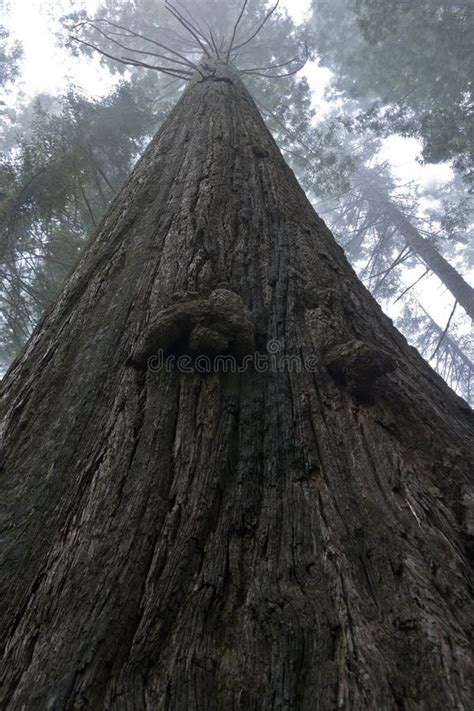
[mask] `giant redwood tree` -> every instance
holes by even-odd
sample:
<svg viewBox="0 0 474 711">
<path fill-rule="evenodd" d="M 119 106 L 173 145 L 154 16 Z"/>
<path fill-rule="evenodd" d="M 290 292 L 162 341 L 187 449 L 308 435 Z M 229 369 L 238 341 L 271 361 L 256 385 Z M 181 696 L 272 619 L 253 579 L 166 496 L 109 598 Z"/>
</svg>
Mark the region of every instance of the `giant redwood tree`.
<svg viewBox="0 0 474 711">
<path fill-rule="evenodd" d="M 223 46 L 205 59 L 100 224 L 65 287 L 4 379 L 2 404 L 0 638 L 3 653 L 0 706 L 5 709 L 250 710 L 468 709 L 473 696 L 469 559 L 473 493 L 469 477 L 471 412 L 400 336 L 355 275 L 324 223 L 317 217 L 269 133 Z M 173 364 L 161 368 L 159 356 L 174 356 Z"/>
</svg>

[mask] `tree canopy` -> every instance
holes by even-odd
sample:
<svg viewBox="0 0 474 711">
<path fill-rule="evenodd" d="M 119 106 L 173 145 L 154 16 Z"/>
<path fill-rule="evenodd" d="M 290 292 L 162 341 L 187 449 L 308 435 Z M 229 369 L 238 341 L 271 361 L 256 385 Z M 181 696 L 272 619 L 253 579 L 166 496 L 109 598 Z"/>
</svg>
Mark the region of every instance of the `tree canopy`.
<svg viewBox="0 0 474 711">
<path fill-rule="evenodd" d="M 423 142 L 423 157 L 428 162 L 453 161 L 453 165 L 468 181 L 472 181 L 473 160 L 472 147 L 474 142 L 472 84 L 474 73 L 472 38 L 474 31 L 474 5 L 469 1 L 419 0 L 410 3 L 393 0 L 314 0 L 313 23 L 322 60 L 334 70 L 338 87 L 361 103 L 361 111 L 368 125 L 383 134 L 394 132 L 420 137 Z"/>
</svg>

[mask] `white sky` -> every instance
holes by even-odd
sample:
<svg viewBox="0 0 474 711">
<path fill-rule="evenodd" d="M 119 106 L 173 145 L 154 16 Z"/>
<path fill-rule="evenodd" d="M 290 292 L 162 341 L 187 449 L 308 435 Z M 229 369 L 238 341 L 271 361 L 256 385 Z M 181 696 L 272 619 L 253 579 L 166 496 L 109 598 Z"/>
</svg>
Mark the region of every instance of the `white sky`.
<svg viewBox="0 0 474 711">
<path fill-rule="evenodd" d="M 32 0 L 9 0 L 7 9 L 5 23 L 12 35 L 23 44 L 23 59 L 21 69 L 21 76 L 15 88 L 29 98 L 39 93 L 58 93 L 66 89 L 70 83 L 74 83 L 90 95 L 97 98 L 108 93 L 113 85 L 108 71 L 100 66 L 99 56 L 88 58 L 83 56 L 73 57 L 59 47 L 56 33 L 62 33 L 63 29 L 59 21 L 59 17 L 73 10 L 85 9 L 92 13 L 98 4 L 97 0 Z"/>
<path fill-rule="evenodd" d="M 421 164 L 421 144 L 419 140 L 413 137 L 406 137 L 395 134 L 384 139 L 382 143 L 382 148 L 379 154 L 380 160 L 390 160 L 392 172 L 400 182 L 406 181 L 408 175 L 414 181 L 423 189 L 428 190 L 438 185 L 446 184 L 453 179 L 454 173 L 449 163 L 429 164 Z"/>
<path fill-rule="evenodd" d="M 71 82 L 96 99 L 110 92 L 114 82 L 107 70 L 100 65 L 99 58 L 73 57 L 59 46 L 57 35 L 64 32 L 59 22 L 59 17 L 73 10 L 85 9 L 92 14 L 100 0 L 4 0 L 0 0 L 0 21 L 8 27 L 12 35 L 22 43 L 24 56 L 21 68 L 21 74 L 9 96 L 2 97 L 8 106 L 12 106 L 21 97 L 28 99 L 39 93 L 58 93 L 67 89 Z M 452 178 L 453 172 L 448 164 L 421 165 L 419 161 L 421 145 L 417 139 L 394 135 L 384 140 L 380 157 L 389 161 L 395 176 L 402 184 L 414 180 L 422 189 L 445 184 Z M 327 101 L 324 90 L 330 85 L 332 74 L 330 70 L 314 62 L 308 62 L 304 70 L 312 92 L 313 104 L 318 116 L 322 118 L 334 104 Z M 436 277 L 425 279 L 417 288 L 417 292 L 424 302 L 431 303 L 431 313 L 440 325 L 446 320 L 452 307 L 451 299 L 440 292 L 440 286 Z M 287 12 L 298 24 L 310 12 L 311 0 L 282 0 L 278 12 Z M 394 310 L 392 317 L 397 316 Z"/>
<path fill-rule="evenodd" d="M 311 0 L 280 0 L 279 11 L 283 10 L 288 13 L 296 24 L 302 23 L 310 12 L 311 8 Z M 269 5 L 273 4 L 271 1 Z"/>
</svg>

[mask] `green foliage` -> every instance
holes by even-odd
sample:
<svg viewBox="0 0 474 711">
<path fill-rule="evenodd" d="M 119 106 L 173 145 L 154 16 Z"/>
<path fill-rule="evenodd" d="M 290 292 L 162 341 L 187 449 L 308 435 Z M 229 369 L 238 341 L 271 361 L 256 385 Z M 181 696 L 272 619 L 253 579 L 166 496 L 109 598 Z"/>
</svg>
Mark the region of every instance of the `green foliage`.
<svg viewBox="0 0 474 711">
<path fill-rule="evenodd" d="M 5 136 L 12 124 L 15 113 L 4 101 L 5 92 L 17 75 L 20 61 L 22 54 L 22 49 L 19 43 L 11 40 L 9 32 L 4 26 L 0 24 L 0 144 L 4 142 Z"/>
<path fill-rule="evenodd" d="M 60 111 L 55 114 L 47 112 L 38 101 L 34 109 L 34 118 L 27 136 L 21 138 L 17 146 L 0 161 L 0 267 L 3 287 L 0 293 L 0 323 L 4 344 L 4 362 L 26 340 L 39 317 L 58 291 L 74 264 L 84 239 L 97 224 L 111 199 L 128 175 L 133 163 L 141 152 L 147 137 L 154 131 L 157 118 L 149 106 L 138 104 L 129 86 L 123 85 L 103 102 L 93 102 L 72 91 L 60 102 Z"/>
<path fill-rule="evenodd" d="M 474 32 L 474 5 L 468 2 L 446 2 L 442 0 L 417 0 L 413 3 L 394 0 L 315 0 L 312 20 L 322 58 L 336 73 L 338 86 L 348 96 L 357 98 L 361 103 L 367 125 L 385 135 L 392 132 L 421 137 L 424 145 L 423 158 L 429 162 L 452 160 L 460 173 L 472 179 L 472 148 L 474 136 L 472 85 L 474 70 L 472 39 Z"/>
<path fill-rule="evenodd" d="M 22 54 L 22 49 L 18 42 L 11 41 L 10 35 L 6 27 L 0 24 L 0 87 L 2 87 L 8 82 L 13 80 L 17 74 L 18 70 L 18 63 Z"/>
</svg>

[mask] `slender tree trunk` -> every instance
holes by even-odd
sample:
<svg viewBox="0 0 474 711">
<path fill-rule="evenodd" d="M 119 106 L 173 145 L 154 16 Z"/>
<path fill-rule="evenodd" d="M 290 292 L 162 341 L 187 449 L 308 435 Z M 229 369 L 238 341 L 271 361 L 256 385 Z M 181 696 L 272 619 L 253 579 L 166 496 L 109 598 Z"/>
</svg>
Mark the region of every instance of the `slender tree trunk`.
<svg viewBox="0 0 474 711">
<path fill-rule="evenodd" d="M 194 79 L 111 206 L 69 282 L 3 381 L 1 625 L 0 638 L 4 650 L 0 706 L 7 709 L 250 710 L 468 709 L 472 700 L 471 611 L 468 580 L 469 482 L 471 411 L 406 343 L 356 277 L 323 222 L 315 214 L 236 74 L 217 63 L 206 80 Z M 262 360 L 241 372 L 200 373 L 196 363 L 185 372 L 147 367 L 159 346 L 174 354 L 230 353 L 241 362 L 255 346 Z M 279 356 L 296 356 L 292 366 Z"/>
<path fill-rule="evenodd" d="M 446 332 L 446 328 L 443 329 L 431 316 L 419 302 L 417 302 L 419 306 L 428 320 L 430 327 L 437 335 L 439 344 L 441 338 L 445 341 L 458 359 L 460 360 L 470 373 L 474 373 L 474 362 L 470 360 L 470 359 L 459 346 L 455 340 Z M 428 351 L 426 351 L 427 357 L 430 357 Z M 433 349 L 431 345 L 430 353 Z"/>
<path fill-rule="evenodd" d="M 474 289 L 469 285 L 458 271 L 441 255 L 432 242 L 424 237 L 393 202 L 379 191 L 375 190 L 376 197 L 383 205 L 385 211 L 399 232 L 405 239 L 407 244 L 423 261 L 447 288 L 474 322 Z"/>
</svg>

